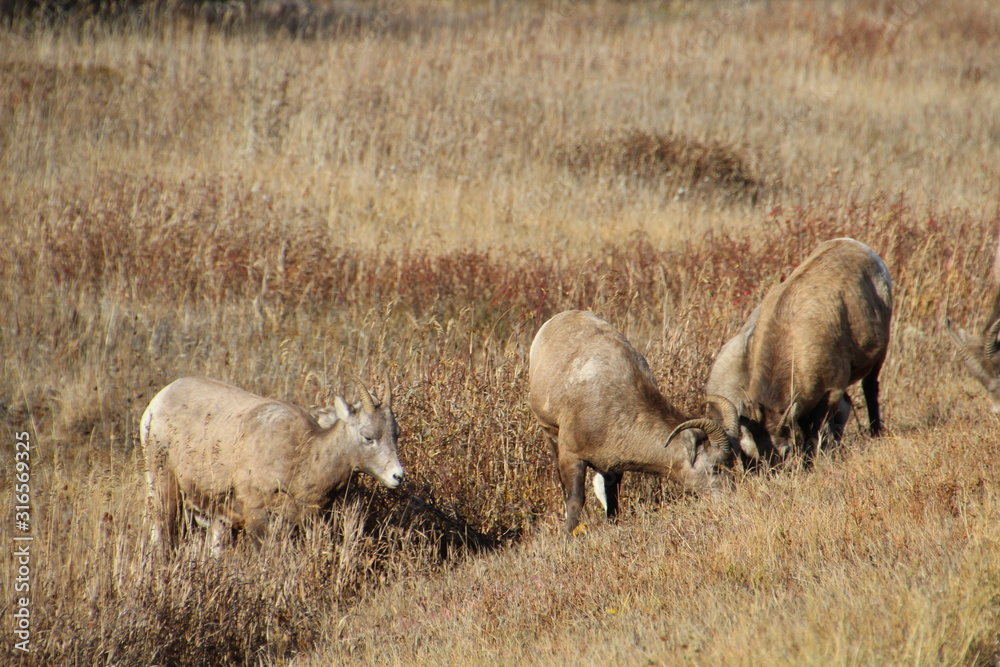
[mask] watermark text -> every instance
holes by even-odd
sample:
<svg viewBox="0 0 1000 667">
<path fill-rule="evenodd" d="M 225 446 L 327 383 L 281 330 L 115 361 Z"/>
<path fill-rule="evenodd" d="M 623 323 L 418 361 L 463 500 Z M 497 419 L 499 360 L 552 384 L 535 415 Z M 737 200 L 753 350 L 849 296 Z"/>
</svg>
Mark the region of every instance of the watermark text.
<svg viewBox="0 0 1000 667">
<path fill-rule="evenodd" d="M 13 595 L 14 641 L 13 646 L 16 651 L 29 652 L 31 635 L 31 548 L 32 544 L 31 485 L 31 440 L 28 431 L 14 433 L 15 460 L 14 465 L 14 508 L 13 553 L 12 566 L 15 570 Z"/>
</svg>

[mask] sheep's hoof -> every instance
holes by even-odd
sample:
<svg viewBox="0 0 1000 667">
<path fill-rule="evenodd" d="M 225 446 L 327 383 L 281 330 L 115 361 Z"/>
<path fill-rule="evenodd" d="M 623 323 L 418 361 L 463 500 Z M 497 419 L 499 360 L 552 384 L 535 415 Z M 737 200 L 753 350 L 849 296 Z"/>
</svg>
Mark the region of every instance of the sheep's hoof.
<svg viewBox="0 0 1000 667">
<path fill-rule="evenodd" d="M 585 523 L 579 523 L 572 531 L 572 536 L 577 537 L 584 536 L 587 532 L 587 528 Z"/>
</svg>

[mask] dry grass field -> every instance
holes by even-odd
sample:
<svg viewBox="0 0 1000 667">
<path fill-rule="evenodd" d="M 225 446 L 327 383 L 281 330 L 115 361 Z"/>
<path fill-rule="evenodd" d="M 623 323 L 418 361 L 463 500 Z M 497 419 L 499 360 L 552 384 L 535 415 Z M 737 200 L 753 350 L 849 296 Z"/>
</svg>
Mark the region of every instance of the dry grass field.
<svg viewBox="0 0 1000 667">
<path fill-rule="evenodd" d="M 46 27 L 15 19 L 0 28 L 0 538 L 0 662 L 43 665 L 396 664 L 996 664 L 1000 659 L 1000 423 L 944 334 L 944 317 L 982 328 L 992 299 L 1000 208 L 1000 6 L 990 0 L 912 0 L 491 3 L 403 0 L 372 5 L 318 4 L 316 13 L 351 10 L 350 20 L 304 28 L 257 19 L 212 25 L 180 18 L 137 27 L 93 18 Z M 893 272 L 896 310 L 881 392 L 888 435 L 871 440 L 851 421 L 842 449 L 809 470 L 738 476 L 734 489 L 715 499 L 686 496 L 659 479 L 626 474 L 621 519 L 609 525 L 588 499 L 583 535 L 562 534 L 562 500 L 547 446 L 525 403 L 528 346 L 541 323 L 564 308 L 591 309 L 616 324 L 648 359 L 667 397 L 694 413 L 714 355 L 763 296 L 822 240 L 849 235 L 875 248 Z M 198 532 L 170 559 L 151 549 L 137 421 L 154 392 L 180 375 L 205 375 L 307 406 L 326 405 L 336 392 L 356 401 L 349 371 L 374 384 L 386 370 L 394 381 L 406 486 L 390 492 L 363 477 L 324 519 L 257 549 L 242 543 L 213 560 Z M 16 650 L 18 564 L 14 556 L 17 437 L 30 438 L 30 654 Z"/>
</svg>

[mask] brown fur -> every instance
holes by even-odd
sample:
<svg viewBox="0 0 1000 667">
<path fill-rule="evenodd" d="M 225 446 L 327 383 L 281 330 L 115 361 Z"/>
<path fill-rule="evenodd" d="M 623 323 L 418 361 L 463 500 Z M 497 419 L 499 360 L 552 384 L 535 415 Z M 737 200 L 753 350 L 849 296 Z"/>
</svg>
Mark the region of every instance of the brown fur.
<svg viewBox="0 0 1000 667">
<path fill-rule="evenodd" d="M 810 452 L 825 430 L 826 442 L 836 442 L 841 434 L 828 430 L 842 409 L 847 387 L 861 379 L 869 414 L 869 432 L 875 436 L 883 429 L 878 406 L 878 375 L 887 353 L 892 306 L 891 281 L 884 263 L 870 248 L 852 239 L 836 239 L 822 244 L 782 283 L 770 291 L 763 301 L 750 345 L 748 399 L 759 410 L 777 456 L 784 459 L 797 445 Z"/>
</svg>

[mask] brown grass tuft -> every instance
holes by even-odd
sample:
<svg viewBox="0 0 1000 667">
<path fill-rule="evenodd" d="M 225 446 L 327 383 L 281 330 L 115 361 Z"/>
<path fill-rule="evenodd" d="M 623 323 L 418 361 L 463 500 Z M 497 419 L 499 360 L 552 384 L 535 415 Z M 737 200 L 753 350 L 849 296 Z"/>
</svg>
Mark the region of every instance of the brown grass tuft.
<svg viewBox="0 0 1000 667">
<path fill-rule="evenodd" d="M 852 13 L 846 13 L 842 16 L 831 19 L 828 25 L 816 38 L 819 51 L 839 65 L 844 60 L 863 63 L 891 53 L 899 36 L 898 29 L 889 21 L 873 16 L 858 16 Z"/>
<path fill-rule="evenodd" d="M 638 130 L 608 132 L 596 137 L 584 139 L 570 147 L 557 151 L 557 161 L 579 174 L 594 174 L 602 177 L 615 176 L 642 182 L 659 190 L 665 197 L 682 196 L 689 191 L 705 193 L 719 192 L 725 198 L 756 200 L 767 186 L 751 167 L 746 151 L 719 141 L 704 142 L 673 133 L 664 135 Z"/>
</svg>

